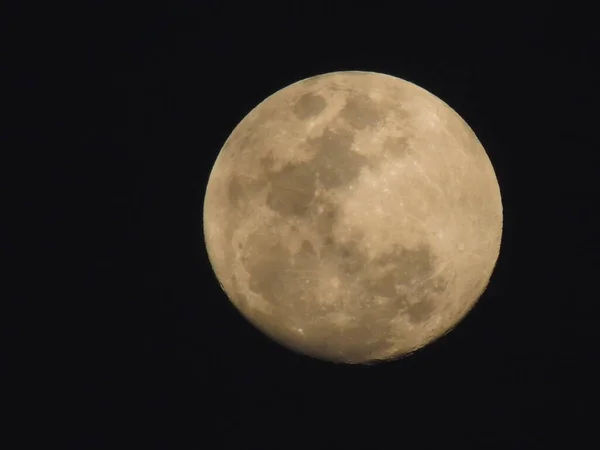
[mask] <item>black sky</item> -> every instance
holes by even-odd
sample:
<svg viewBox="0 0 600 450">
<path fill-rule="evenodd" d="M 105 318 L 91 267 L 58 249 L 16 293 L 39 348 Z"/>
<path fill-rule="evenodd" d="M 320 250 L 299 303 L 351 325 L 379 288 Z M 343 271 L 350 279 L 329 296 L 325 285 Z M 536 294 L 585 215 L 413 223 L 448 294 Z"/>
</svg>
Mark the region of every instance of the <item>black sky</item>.
<svg viewBox="0 0 600 450">
<path fill-rule="evenodd" d="M 21 439 L 40 439 L 57 448 L 268 449 L 508 448 L 548 448 L 560 439 L 580 448 L 597 417 L 598 307 L 600 162 L 598 65 L 600 37 L 591 10 L 553 6 L 551 2 L 529 2 L 525 8 L 486 1 L 475 7 L 459 2 L 325 2 L 280 2 L 275 9 L 250 2 L 168 2 L 162 6 L 91 1 L 75 5 L 7 8 L 5 33 L 7 88 L 5 106 L 10 116 L 3 134 L 7 195 L 3 243 L 12 271 L 5 272 L 9 310 L 4 316 L 8 410 Z M 222 144 L 240 120 L 267 96 L 299 79 L 335 70 L 376 70 L 415 82 L 446 101 L 471 125 L 491 157 L 502 191 L 505 219 L 501 254 L 489 288 L 471 314 L 450 334 L 409 358 L 380 366 L 358 367 L 329 364 L 291 353 L 273 343 L 245 322 L 221 292 L 205 252 L 202 233 L 202 203 L 209 172 Z"/>
</svg>

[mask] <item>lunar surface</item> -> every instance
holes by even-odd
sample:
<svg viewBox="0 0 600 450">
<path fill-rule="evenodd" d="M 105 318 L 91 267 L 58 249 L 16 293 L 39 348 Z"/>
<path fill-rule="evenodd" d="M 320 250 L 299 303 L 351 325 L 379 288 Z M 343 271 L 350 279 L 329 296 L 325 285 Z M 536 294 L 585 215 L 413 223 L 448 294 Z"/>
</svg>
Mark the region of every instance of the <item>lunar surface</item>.
<svg viewBox="0 0 600 450">
<path fill-rule="evenodd" d="M 236 308 L 258 329 L 290 350 L 328 361 L 351 363 L 369 363 L 398 358 L 430 343 L 453 328 L 476 303 L 489 282 L 499 254 L 503 220 L 500 190 L 492 164 L 475 134 L 456 112 L 434 95 L 412 83 L 387 75 L 370 72 L 334 72 L 299 81 L 273 94 L 251 111 L 235 128 L 218 155 L 211 172 L 204 201 L 204 234 L 209 258 L 220 285 Z"/>
</svg>

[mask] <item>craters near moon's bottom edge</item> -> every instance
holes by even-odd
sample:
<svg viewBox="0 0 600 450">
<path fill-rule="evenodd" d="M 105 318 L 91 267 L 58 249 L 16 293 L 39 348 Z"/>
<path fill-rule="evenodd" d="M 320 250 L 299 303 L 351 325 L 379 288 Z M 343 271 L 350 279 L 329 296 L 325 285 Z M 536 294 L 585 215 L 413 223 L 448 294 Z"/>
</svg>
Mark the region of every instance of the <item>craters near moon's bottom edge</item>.
<svg viewBox="0 0 600 450">
<path fill-rule="evenodd" d="M 440 299 L 447 283 L 439 276 L 434 276 L 436 265 L 431 249 L 426 245 L 413 250 L 398 247 L 370 261 L 355 242 L 339 243 L 331 233 L 318 247 L 305 240 L 298 251 L 292 251 L 283 238 L 279 226 L 271 224 L 250 234 L 240 256 L 249 276 L 248 289 L 271 305 L 272 319 L 279 323 L 278 332 L 272 337 L 278 340 L 300 339 L 304 345 L 311 345 L 311 352 L 334 359 L 358 360 L 367 359 L 393 344 L 398 339 L 397 330 L 392 327 L 392 320 L 400 317 L 415 328 L 427 322 L 441 306 Z M 294 334 L 297 329 L 303 330 L 299 336 Z M 333 270 L 325 270 L 324 264 Z"/>
</svg>

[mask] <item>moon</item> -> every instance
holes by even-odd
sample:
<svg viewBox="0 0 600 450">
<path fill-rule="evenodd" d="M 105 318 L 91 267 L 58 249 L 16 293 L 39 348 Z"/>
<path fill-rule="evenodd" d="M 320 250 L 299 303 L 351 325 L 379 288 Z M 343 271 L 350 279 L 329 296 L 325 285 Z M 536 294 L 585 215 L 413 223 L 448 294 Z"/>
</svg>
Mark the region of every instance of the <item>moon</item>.
<svg viewBox="0 0 600 450">
<path fill-rule="evenodd" d="M 304 79 L 279 90 L 255 107 L 233 130 L 214 162 L 204 197 L 204 235 L 208 255 L 218 281 L 232 303 L 247 320 L 273 340 L 295 352 L 328 361 L 355 364 L 367 364 L 396 359 L 429 344 L 455 327 L 476 303 L 488 285 L 499 255 L 503 220 L 501 194 L 492 163 L 472 129 L 451 107 L 423 88 L 399 78 L 375 72 L 347 71 L 329 73 Z"/>
</svg>

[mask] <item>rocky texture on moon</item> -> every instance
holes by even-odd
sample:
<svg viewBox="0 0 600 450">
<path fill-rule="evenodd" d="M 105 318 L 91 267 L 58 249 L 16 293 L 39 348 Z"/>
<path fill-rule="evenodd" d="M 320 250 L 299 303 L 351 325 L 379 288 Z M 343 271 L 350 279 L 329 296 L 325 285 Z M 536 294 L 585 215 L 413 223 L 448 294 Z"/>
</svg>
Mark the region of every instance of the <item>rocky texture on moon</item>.
<svg viewBox="0 0 600 450">
<path fill-rule="evenodd" d="M 392 358 L 414 351 L 451 329 L 475 303 L 487 285 L 497 259 L 502 229 L 502 207 L 498 185 L 489 158 L 468 125 L 445 103 L 421 88 L 397 78 L 369 72 L 338 72 L 303 80 L 275 93 L 254 109 L 235 129 L 220 153 L 211 173 L 204 204 L 204 232 L 210 260 L 222 287 L 242 314 L 262 331 L 286 347 L 321 359 L 362 364 Z"/>
</svg>

